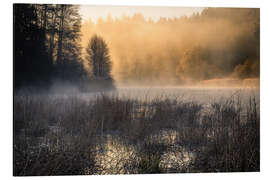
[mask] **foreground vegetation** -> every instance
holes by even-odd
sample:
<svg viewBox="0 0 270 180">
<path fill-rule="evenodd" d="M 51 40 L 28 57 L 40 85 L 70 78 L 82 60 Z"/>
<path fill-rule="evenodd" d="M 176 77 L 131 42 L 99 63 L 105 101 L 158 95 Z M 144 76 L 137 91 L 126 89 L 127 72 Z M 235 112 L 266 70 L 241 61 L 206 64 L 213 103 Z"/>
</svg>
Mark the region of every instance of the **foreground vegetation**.
<svg viewBox="0 0 270 180">
<path fill-rule="evenodd" d="M 59 96 L 47 95 L 26 95 L 14 94 L 14 175 L 18 176 L 31 175 L 63 175 L 86 174 L 116 174 L 159 173 L 188 172 L 237 172 L 260 171 L 260 126 L 259 107 L 254 97 L 250 99 L 249 104 L 244 104 L 239 97 L 233 97 L 223 102 L 213 103 L 208 106 L 192 102 L 184 102 L 176 98 L 172 99 L 157 97 L 153 99 L 141 101 L 127 98 L 122 98 L 118 95 L 110 95 L 100 94 L 86 99 L 78 95 Z"/>
</svg>

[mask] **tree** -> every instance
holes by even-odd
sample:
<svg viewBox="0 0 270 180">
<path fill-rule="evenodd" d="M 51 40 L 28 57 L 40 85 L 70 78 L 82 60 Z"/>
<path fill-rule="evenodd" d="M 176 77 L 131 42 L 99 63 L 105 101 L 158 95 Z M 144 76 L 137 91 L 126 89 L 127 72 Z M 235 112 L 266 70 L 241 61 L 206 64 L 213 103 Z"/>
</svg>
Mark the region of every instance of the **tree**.
<svg viewBox="0 0 270 180">
<path fill-rule="evenodd" d="M 58 19 L 57 40 L 56 60 L 57 70 L 56 68 L 57 76 L 62 80 L 70 80 L 71 77 L 78 76 L 81 72 L 77 71 L 79 70 L 82 63 L 81 53 L 80 38 L 81 18 L 78 11 L 79 6 L 71 5 L 58 5 L 57 10 Z"/>
<path fill-rule="evenodd" d="M 46 51 L 46 47 L 44 42 L 46 37 L 45 25 L 43 26 L 40 25 L 39 13 L 38 9 L 36 5 L 28 4 L 14 4 L 14 52 L 14 66 L 15 76 L 14 87 L 18 88 L 24 85 L 38 85 L 47 86 L 49 81 L 50 75 L 51 70 L 52 72 L 52 67 L 51 67 L 48 59 L 48 55 Z"/>
<path fill-rule="evenodd" d="M 107 45 L 104 40 L 100 37 L 96 35 L 94 35 L 90 40 L 86 49 L 86 54 L 85 58 L 91 70 L 92 81 L 91 82 L 91 89 L 95 91 L 114 89 L 114 81 L 112 77 L 111 76 L 111 72 L 112 64 L 110 60 L 109 51 Z"/>
<path fill-rule="evenodd" d="M 34 86 L 49 87 L 50 83 L 55 79 L 71 83 L 77 83 L 83 81 L 87 73 L 82 63 L 80 39 L 81 19 L 79 12 L 79 7 L 74 5 L 66 5 L 58 4 L 54 5 L 38 4 L 14 4 L 14 65 L 15 79 L 14 83 L 15 89 L 24 86 Z"/>
<path fill-rule="evenodd" d="M 211 56 L 209 49 L 201 47 L 202 46 L 194 46 L 186 51 L 182 57 L 177 68 L 177 73 L 182 81 L 185 80 L 199 81 L 204 80 L 210 79 L 216 76 L 217 75 L 219 70 L 215 65 Z"/>
<path fill-rule="evenodd" d="M 107 79 L 111 78 L 111 71 L 112 65 L 110 60 L 109 51 L 109 50 L 106 43 L 105 42 L 102 38 L 96 35 L 94 35 L 90 40 L 86 49 L 86 59 L 90 68 L 91 68 L 93 77 L 96 78 L 102 78 Z"/>
</svg>

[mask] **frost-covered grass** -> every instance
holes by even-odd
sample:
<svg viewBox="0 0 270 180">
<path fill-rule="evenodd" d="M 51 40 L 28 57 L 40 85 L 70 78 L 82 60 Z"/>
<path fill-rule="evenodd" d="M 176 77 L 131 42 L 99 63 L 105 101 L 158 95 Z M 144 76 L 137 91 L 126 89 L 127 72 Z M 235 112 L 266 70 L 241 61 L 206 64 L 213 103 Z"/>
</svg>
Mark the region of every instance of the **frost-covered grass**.
<svg viewBox="0 0 270 180">
<path fill-rule="evenodd" d="M 170 97 L 158 96 L 145 100 L 127 97 L 123 98 L 118 94 L 99 94 L 89 98 L 79 95 L 56 96 L 52 95 L 28 95 L 15 93 L 14 102 L 14 175 L 18 176 L 29 175 L 56 175 L 79 174 L 117 174 L 191 172 L 220 172 L 259 171 L 260 159 L 260 126 L 259 105 L 256 99 L 251 97 L 245 103 L 238 97 L 230 97 L 221 102 L 214 102 L 209 105 L 192 101 L 183 100 L 183 97 Z"/>
</svg>

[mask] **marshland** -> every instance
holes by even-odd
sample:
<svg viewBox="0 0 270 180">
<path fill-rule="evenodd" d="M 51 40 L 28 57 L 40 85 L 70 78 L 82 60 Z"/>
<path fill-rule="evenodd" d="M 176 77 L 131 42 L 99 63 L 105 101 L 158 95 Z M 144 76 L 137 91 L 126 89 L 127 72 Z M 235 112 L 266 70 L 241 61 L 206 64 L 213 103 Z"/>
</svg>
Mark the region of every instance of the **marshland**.
<svg viewBox="0 0 270 180">
<path fill-rule="evenodd" d="M 13 127 L 13 176 L 83 175 L 122 174 L 183 173 L 224 172 L 256 172 L 260 170 L 260 10 L 255 8 L 226 8 L 136 7 L 136 13 L 126 7 L 87 6 L 56 4 L 13 4 L 14 22 L 13 28 L 14 32 Z"/>
<path fill-rule="evenodd" d="M 126 88 L 121 88 L 117 91 L 112 93 L 78 94 L 48 95 L 25 95 L 15 94 L 14 105 L 14 119 L 15 127 L 14 131 L 15 171 L 16 175 L 54 175 L 77 174 L 115 174 L 198 172 L 226 172 L 259 171 L 260 134 L 259 95 L 255 89 L 244 89 L 190 89 L 176 88 L 172 89 Z M 192 97 L 184 98 L 187 90 Z M 134 91 L 139 93 L 132 97 Z M 164 92 L 172 92 L 165 95 Z M 146 93 L 150 91 L 156 93 Z"/>
</svg>

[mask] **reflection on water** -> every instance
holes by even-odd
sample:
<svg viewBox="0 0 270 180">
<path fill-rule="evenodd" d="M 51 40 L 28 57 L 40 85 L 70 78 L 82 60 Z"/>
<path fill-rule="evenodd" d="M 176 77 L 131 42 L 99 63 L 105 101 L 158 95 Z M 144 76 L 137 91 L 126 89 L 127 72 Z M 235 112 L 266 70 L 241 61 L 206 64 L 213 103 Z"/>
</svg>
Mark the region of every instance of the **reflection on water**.
<svg viewBox="0 0 270 180">
<path fill-rule="evenodd" d="M 171 130 L 169 129 L 167 130 L 162 130 L 157 133 L 150 135 L 149 139 L 148 137 L 148 142 L 152 143 L 152 144 L 156 143 L 165 145 L 170 146 L 175 144 L 177 139 L 176 140 L 177 136 L 177 132 L 175 130 Z"/>
<path fill-rule="evenodd" d="M 115 136 L 110 135 L 106 135 L 102 144 L 99 145 L 96 150 L 95 165 L 97 168 L 95 174 L 100 174 L 104 175 L 109 174 L 135 174 L 139 173 L 139 164 L 143 155 L 138 152 L 143 152 L 140 144 L 132 145 L 125 143 L 119 138 Z M 154 134 L 147 138 L 148 142 L 149 143 L 155 144 L 153 143 L 166 145 L 166 151 L 162 152 L 158 165 L 162 172 L 178 172 L 185 171 L 195 158 L 195 153 L 187 150 L 187 148 L 180 146 L 174 144 L 176 140 L 176 131 L 167 130 L 163 130 L 158 134 Z M 87 167 L 85 170 L 85 174 L 89 174 Z"/>
<path fill-rule="evenodd" d="M 159 165 L 162 170 L 163 171 L 168 173 L 171 172 L 187 172 L 188 168 L 188 166 L 192 163 L 195 158 L 195 153 L 190 151 L 189 151 L 183 147 L 179 146 L 173 146 L 161 156 L 161 159 Z"/>
<path fill-rule="evenodd" d="M 125 144 L 119 139 L 116 137 L 114 137 L 107 134 L 105 142 L 98 147 L 97 148 L 97 153 L 95 159 L 97 170 L 96 174 L 132 174 L 137 173 L 136 167 L 136 162 L 139 162 L 139 158 L 136 151 L 135 147 L 131 145 Z"/>
</svg>

